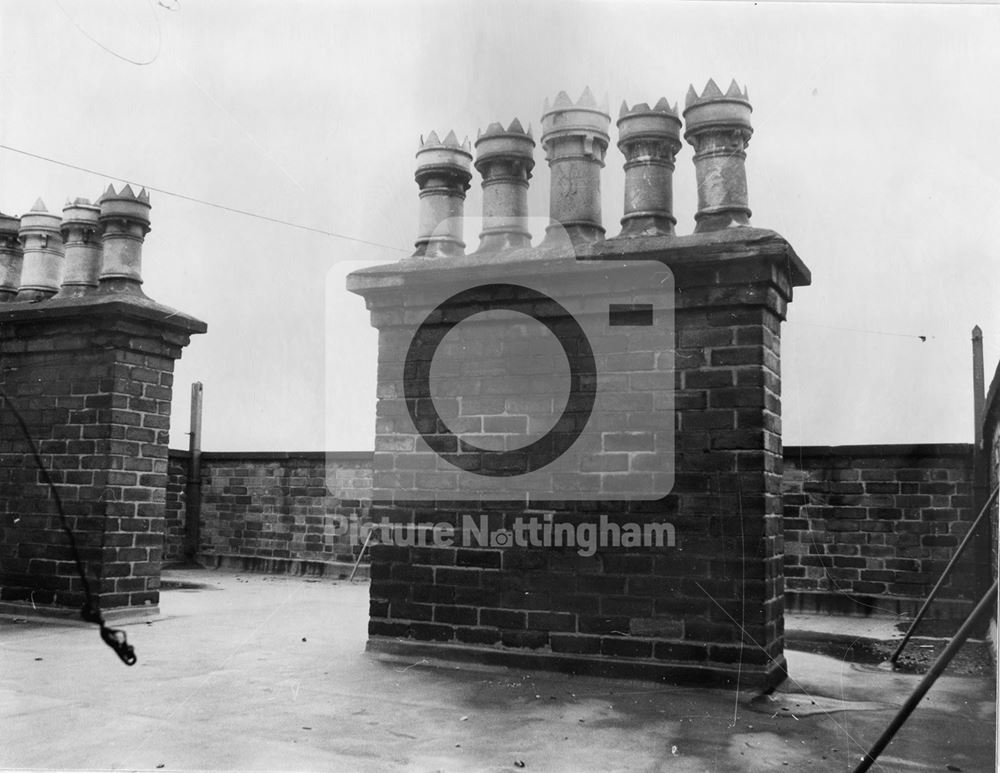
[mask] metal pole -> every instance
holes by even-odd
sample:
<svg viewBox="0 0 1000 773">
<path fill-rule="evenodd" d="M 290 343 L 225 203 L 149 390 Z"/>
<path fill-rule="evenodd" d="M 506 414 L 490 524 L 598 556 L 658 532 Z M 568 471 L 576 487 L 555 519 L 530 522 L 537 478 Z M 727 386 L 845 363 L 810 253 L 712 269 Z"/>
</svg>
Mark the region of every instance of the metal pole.
<svg viewBox="0 0 1000 773">
<path fill-rule="evenodd" d="M 940 589 L 943 585 L 966 546 L 971 540 L 989 510 L 992 502 L 996 498 L 1000 485 L 992 493 L 955 552 L 909 627 L 903 638 L 890 657 L 890 662 L 895 665 L 900 655 Z"/>
<path fill-rule="evenodd" d="M 947 666 L 973 630 L 979 623 L 981 618 L 993 609 L 997 597 L 998 584 L 995 580 L 990 589 L 980 601 L 924 677 L 914 692 L 899 711 L 890 724 L 863 758 L 861 763 L 854 769 L 854 773 L 863 773 L 868 770 L 912 712 L 920 701 Z"/>
<path fill-rule="evenodd" d="M 201 438 L 203 386 L 201 382 L 196 382 L 191 385 L 190 441 L 189 446 L 190 458 L 186 493 L 185 546 L 186 560 L 196 564 L 200 541 L 201 483 Z"/>
</svg>

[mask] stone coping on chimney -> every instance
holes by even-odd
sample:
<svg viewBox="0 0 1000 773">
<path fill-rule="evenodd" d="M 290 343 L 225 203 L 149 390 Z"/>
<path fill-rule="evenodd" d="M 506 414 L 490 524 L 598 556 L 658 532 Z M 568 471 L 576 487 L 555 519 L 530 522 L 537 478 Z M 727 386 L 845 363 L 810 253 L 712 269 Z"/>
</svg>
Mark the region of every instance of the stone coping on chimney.
<svg viewBox="0 0 1000 773">
<path fill-rule="evenodd" d="M 730 230 L 680 236 L 672 235 L 617 237 L 574 247 L 561 243 L 486 253 L 478 252 L 466 255 L 429 258 L 413 257 L 352 272 L 347 279 L 347 289 L 357 293 L 398 288 L 412 281 L 419 282 L 425 274 L 428 281 L 439 282 L 443 270 L 476 270 L 486 276 L 492 273 L 504 278 L 515 267 L 522 273 L 550 273 L 561 263 L 572 261 L 577 264 L 610 260 L 661 260 L 672 268 L 700 267 L 748 258 L 762 258 L 788 266 L 792 286 L 811 285 L 811 273 L 788 242 L 774 231 L 749 227 L 737 227 Z"/>
<path fill-rule="evenodd" d="M 144 295 L 127 293 L 99 294 L 48 300 L 37 302 L 12 302 L 0 305 L 0 323 L 29 323 L 77 317 L 82 315 L 108 317 L 115 319 L 135 319 L 153 322 L 189 334 L 199 334 L 207 332 L 207 324 L 189 315 L 158 303 Z"/>
</svg>

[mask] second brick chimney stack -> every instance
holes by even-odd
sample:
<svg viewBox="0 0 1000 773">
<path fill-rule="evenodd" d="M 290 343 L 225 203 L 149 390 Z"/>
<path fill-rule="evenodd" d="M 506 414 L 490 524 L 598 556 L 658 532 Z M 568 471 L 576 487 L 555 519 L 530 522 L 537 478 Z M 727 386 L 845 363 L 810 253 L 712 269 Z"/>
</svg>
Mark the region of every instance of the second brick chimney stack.
<svg viewBox="0 0 1000 773">
<path fill-rule="evenodd" d="M 464 254 L 463 223 L 465 194 L 470 186 L 472 154 L 468 139 L 460 145 L 454 133 L 450 132 L 442 142 L 433 130 L 425 140 L 421 137 L 421 145 L 416 155 L 418 162 L 415 178 L 420 190 L 420 207 L 419 230 L 414 257 L 439 257 Z"/>
<path fill-rule="evenodd" d="M 99 222 L 103 229 L 102 242 L 102 266 L 99 278 L 100 292 L 121 292 L 141 294 L 142 274 L 142 248 L 145 236 L 150 231 L 150 213 L 149 195 L 143 188 L 137 196 L 128 184 L 117 194 L 111 185 L 98 202 L 100 209 Z"/>
<path fill-rule="evenodd" d="M 48 212 L 42 200 L 38 199 L 32 209 L 20 218 L 20 238 L 23 250 L 23 260 L 20 286 L 16 299 L 20 301 L 35 301 L 49 299 L 58 292 L 61 283 L 64 257 L 62 240 L 60 228 L 61 220 L 59 216 Z"/>
<path fill-rule="evenodd" d="M 747 185 L 745 169 L 745 149 L 753 132 L 750 121 L 751 109 L 746 90 L 742 91 L 734 80 L 724 95 L 714 81 L 710 79 L 700 97 L 691 86 L 689 89 L 683 114 L 686 125 L 685 138 L 695 149 L 694 160 L 698 190 L 698 211 L 696 215 L 696 233 L 719 230 L 732 226 L 748 225 L 751 212 L 748 205 Z"/>
<path fill-rule="evenodd" d="M 61 298 L 89 295 L 97 291 L 102 265 L 102 252 L 100 240 L 100 207 L 93 205 L 85 198 L 78 198 L 73 202 L 67 204 L 63 210 L 63 217 L 61 229 L 65 247 L 65 259 L 62 286 L 56 297 Z"/>
<path fill-rule="evenodd" d="M 550 204 L 550 219 L 555 222 L 547 230 L 564 229 L 574 244 L 602 240 L 605 232 L 602 224 L 600 190 L 600 175 L 610 138 L 608 133 L 610 118 L 606 110 L 599 108 L 589 88 L 585 88 L 579 100 L 574 104 L 565 92 L 560 92 L 551 106 L 546 102 L 543 109 L 541 142 L 551 173 Z"/>
<path fill-rule="evenodd" d="M 19 218 L 0 213 L 0 302 L 10 301 L 14 299 L 19 288 L 22 265 L 22 248 L 18 237 L 20 226 Z"/>
<path fill-rule="evenodd" d="M 618 146 L 626 158 L 625 175 L 624 213 L 621 236 L 650 235 L 673 235 L 676 221 L 672 211 L 673 198 L 672 187 L 676 153 L 682 146 L 680 139 L 681 120 L 678 116 L 676 104 L 672 109 L 664 98 L 651 109 L 645 102 L 630 108 L 623 102 L 617 126 L 619 130 Z"/>
<path fill-rule="evenodd" d="M 519 120 L 515 119 L 505 131 L 500 123 L 493 123 L 475 140 L 476 156 L 475 166 L 482 176 L 484 225 L 478 252 L 484 252 L 530 246 L 531 235 L 526 226 L 528 186 L 534 164 L 533 153 L 535 144 L 530 131 L 525 132 Z"/>
<path fill-rule="evenodd" d="M 701 96 L 691 93 L 685 113 L 687 138 L 694 146 L 699 198 L 697 234 L 675 238 L 671 187 L 682 122 L 667 102 L 625 108 L 618 123 L 620 147 L 626 158 L 623 238 L 602 239 L 600 181 L 611 121 L 587 90 L 576 104 L 563 93 L 545 107 L 540 140 L 551 171 L 550 220 L 543 244 L 491 253 L 525 237 L 517 227 L 527 181 L 530 143 L 524 135 L 492 124 L 477 142 L 477 165 L 484 179 L 484 214 L 500 216 L 500 229 L 485 228 L 479 252 L 459 259 L 406 260 L 352 272 L 346 287 L 364 298 L 379 336 L 371 517 L 412 536 L 372 547 L 368 650 L 396 659 L 432 658 L 599 675 L 768 691 L 785 679 L 781 467 L 780 334 L 794 288 L 810 284 L 809 272 L 788 242 L 772 231 L 738 226 L 749 223 L 743 155 L 751 132 L 747 94 L 734 85 L 725 95 L 712 82 Z M 460 249 L 459 233 L 438 225 L 461 211 L 468 164 L 458 143 L 432 139 L 418 153 L 423 218 L 419 250 Z M 438 541 L 433 524 L 450 527 L 452 540 Z M 651 539 L 650 527 L 667 529 L 669 540 Z M 457 324 L 461 337 L 442 344 Z M 481 312 L 517 313 L 512 320 Z M 435 358 L 443 380 L 430 375 Z M 520 317 L 533 319 L 540 337 Z"/>
</svg>

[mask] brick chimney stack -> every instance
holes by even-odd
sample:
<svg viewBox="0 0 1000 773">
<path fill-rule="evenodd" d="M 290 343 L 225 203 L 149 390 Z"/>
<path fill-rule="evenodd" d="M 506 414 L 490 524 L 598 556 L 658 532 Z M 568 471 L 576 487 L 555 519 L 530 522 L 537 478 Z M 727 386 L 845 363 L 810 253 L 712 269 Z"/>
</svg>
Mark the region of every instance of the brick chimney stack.
<svg viewBox="0 0 1000 773">
<path fill-rule="evenodd" d="M 442 142 L 433 130 L 425 140 L 421 136 L 421 144 L 416 156 L 418 163 L 415 178 L 420 190 L 420 207 L 419 230 L 414 257 L 444 257 L 464 254 L 465 245 L 462 232 L 465 195 L 470 186 L 472 154 L 468 138 L 460 145 L 452 130 Z"/>
<path fill-rule="evenodd" d="M 786 677 L 781 479 L 781 331 L 794 288 L 810 284 L 810 273 L 788 242 L 775 232 L 749 227 L 744 158 L 751 131 L 747 94 L 734 84 L 724 95 L 711 80 L 701 96 L 690 92 L 684 115 L 700 193 L 695 233 L 676 237 L 671 188 L 682 123 L 666 101 L 623 108 L 617 141 L 625 159 L 625 210 L 620 237 L 604 239 L 599 185 L 611 119 L 586 89 L 575 105 L 563 92 L 544 111 L 540 141 L 551 171 L 550 222 L 543 244 L 490 253 L 525 237 L 516 226 L 529 170 L 488 151 L 515 135 L 494 124 L 475 143 L 484 183 L 484 215 L 501 215 L 502 229 L 484 228 L 480 250 L 461 259 L 411 260 L 356 270 L 347 279 L 348 289 L 364 297 L 379 336 L 376 432 L 371 513 L 414 536 L 372 547 L 368 650 L 399 659 L 439 658 L 588 674 L 768 690 Z M 464 177 L 450 177 L 428 162 L 422 233 L 421 249 L 439 247 L 428 237 L 445 217 L 461 210 Z M 647 538 L 617 544 L 601 519 L 618 527 L 677 529 L 669 546 Z M 592 528 L 600 543 L 586 552 L 544 535 Z M 566 364 L 568 395 L 550 386 Z M 520 317 L 485 316 L 486 311 L 532 317 L 541 337 Z M 441 527 L 452 529 L 452 542 L 429 537 Z M 477 522 L 482 540 L 463 528 L 468 517 Z M 522 136 L 520 164 L 530 160 L 530 146 Z M 432 385 L 433 361 L 445 376 Z M 443 340 L 459 324 L 461 339 Z"/>
<path fill-rule="evenodd" d="M 115 292 L 141 294 L 142 274 L 141 260 L 144 238 L 150 230 L 150 213 L 149 195 L 143 188 L 137 196 L 127 184 L 118 194 L 111 184 L 99 201 L 100 211 L 99 222 L 103 229 L 102 242 L 102 266 L 99 278 L 100 292 Z"/>
<path fill-rule="evenodd" d="M 676 154 L 682 146 L 680 139 L 681 120 L 678 116 L 676 104 L 672 109 L 662 97 L 651 110 L 647 103 L 636 104 L 631 110 L 623 101 L 617 125 L 619 132 L 618 147 L 626 158 L 625 173 L 624 216 L 622 220 L 622 237 L 641 235 L 673 235 L 676 221 L 672 211 L 673 197 L 672 188 Z"/>
<path fill-rule="evenodd" d="M 21 245 L 18 237 L 20 226 L 19 218 L 0 213 L 0 302 L 12 301 L 16 296 L 19 286 L 23 259 Z"/>
<path fill-rule="evenodd" d="M 500 123 L 493 123 L 475 140 L 476 156 L 475 166 L 482 176 L 484 229 L 480 235 L 479 253 L 530 246 L 531 235 L 526 226 L 528 186 L 534 164 L 533 154 L 535 143 L 529 129 L 526 133 L 519 120 L 515 119 L 505 131 Z"/>
<path fill-rule="evenodd" d="M 541 141 L 551 173 L 550 204 L 550 218 L 553 222 L 546 231 L 565 230 L 574 244 L 586 243 L 603 239 L 605 231 L 602 224 L 600 192 L 600 174 L 610 140 L 609 134 L 610 118 L 606 110 L 599 107 L 589 89 L 585 88 L 579 100 L 574 104 L 565 92 L 560 92 L 550 107 L 547 99 L 543 108 Z"/>
<path fill-rule="evenodd" d="M 20 238 L 23 250 L 23 258 L 21 280 L 16 300 L 21 301 L 36 301 L 49 299 L 58 292 L 61 284 L 64 256 L 60 217 L 48 212 L 42 200 L 38 199 L 30 212 L 21 217 L 20 226 Z"/>
<path fill-rule="evenodd" d="M 87 198 L 78 198 L 64 206 L 61 231 L 65 247 L 64 271 L 61 288 L 56 298 L 80 297 L 97 292 L 102 263 L 102 252 L 100 240 L 101 228 L 99 221 L 100 207 L 93 205 Z"/>
<path fill-rule="evenodd" d="M 753 131 L 750 121 L 751 108 L 746 90 L 741 91 L 734 79 L 725 95 L 711 78 L 701 95 L 697 95 L 693 86 L 689 87 L 683 114 L 686 125 L 685 138 L 693 147 L 699 200 L 695 233 L 720 230 L 733 226 L 748 225 L 751 212 L 748 205 L 747 185 L 745 167 L 745 150 Z"/>
<path fill-rule="evenodd" d="M 22 416 L 27 435 L 40 447 L 43 461 L 58 487 L 96 599 L 106 619 L 149 615 L 157 611 L 164 537 L 165 492 L 168 479 L 167 449 L 175 362 L 192 336 L 206 331 L 205 323 L 149 299 L 141 290 L 141 248 L 149 226 L 149 195 L 126 186 L 119 194 L 111 187 L 96 205 L 79 198 L 65 206 L 62 217 L 47 212 L 41 201 L 19 219 L 0 214 L 0 300 L 14 300 L 0 305 L 0 386 Z M 54 504 L 6 402 L 0 408 L 0 510 L 4 515 L 0 538 L 0 614 L 77 616 L 84 601 L 82 586 Z"/>
</svg>

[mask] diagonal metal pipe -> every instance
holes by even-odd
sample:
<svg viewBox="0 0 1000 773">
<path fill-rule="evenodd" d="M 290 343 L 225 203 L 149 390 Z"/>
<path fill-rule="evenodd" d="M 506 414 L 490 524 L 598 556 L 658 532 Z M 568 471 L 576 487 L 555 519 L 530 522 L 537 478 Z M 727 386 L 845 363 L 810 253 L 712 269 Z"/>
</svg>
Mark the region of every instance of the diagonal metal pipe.
<svg viewBox="0 0 1000 773">
<path fill-rule="evenodd" d="M 901 708 L 890 724 L 863 758 L 852 773 L 865 773 L 884 750 L 927 692 L 947 666 L 983 617 L 995 608 L 998 588 L 998 583 L 995 579 L 990 589 L 983 597 L 924 677 L 918 686 Z"/>
</svg>

